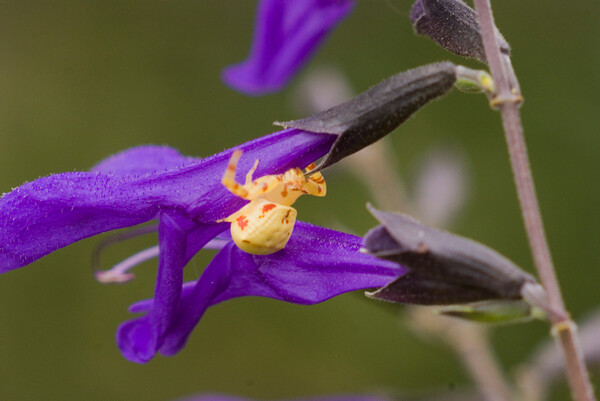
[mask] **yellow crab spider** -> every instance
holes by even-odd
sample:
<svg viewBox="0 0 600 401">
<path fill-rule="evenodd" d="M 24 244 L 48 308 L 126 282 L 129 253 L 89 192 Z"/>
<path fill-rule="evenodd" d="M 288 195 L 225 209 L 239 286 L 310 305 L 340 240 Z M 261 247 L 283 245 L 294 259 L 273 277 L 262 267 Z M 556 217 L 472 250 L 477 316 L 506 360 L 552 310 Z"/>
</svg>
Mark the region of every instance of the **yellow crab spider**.
<svg viewBox="0 0 600 401">
<path fill-rule="evenodd" d="M 280 175 L 267 175 L 254 180 L 252 176 L 258 166 L 258 158 L 247 174 L 245 184 L 240 184 L 235 181 L 235 174 L 238 162 L 242 153 L 239 149 L 232 154 L 221 183 L 232 193 L 244 199 L 251 200 L 248 204 L 226 218 L 218 221 L 230 222 L 232 239 L 239 248 L 250 254 L 264 255 L 276 252 L 284 248 L 290 238 L 296 219 L 297 211 L 290 206 L 303 194 L 309 194 L 322 197 L 326 195 L 326 186 L 324 178 L 319 172 L 309 175 L 310 171 L 316 167 L 314 163 L 308 166 L 305 174 L 300 168 L 293 168 Z"/>
</svg>

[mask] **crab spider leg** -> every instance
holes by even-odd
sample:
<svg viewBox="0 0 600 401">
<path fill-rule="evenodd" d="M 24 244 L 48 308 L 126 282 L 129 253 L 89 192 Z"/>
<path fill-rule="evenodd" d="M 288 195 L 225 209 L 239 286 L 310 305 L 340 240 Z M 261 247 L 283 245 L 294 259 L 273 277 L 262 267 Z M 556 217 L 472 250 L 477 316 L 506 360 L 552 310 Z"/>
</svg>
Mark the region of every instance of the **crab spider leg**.
<svg viewBox="0 0 600 401">
<path fill-rule="evenodd" d="M 306 177 L 306 180 L 304 184 L 305 193 L 317 196 L 322 197 L 326 195 L 326 185 L 325 180 L 321 173 L 318 172 Z M 311 166 L 307 167 L 307 172 L 309 172 Z"/>
<path fill-rule="evenodd" d="M 304 175 L 305 175 L 306 179 L 305 187 L 306 191 L 305 193 L 311 194 L 317 196 L 325 196 L 326 190 L 326 186 L 324 178 L 320 172 L 310 174 L 310 172 L 317 168 L 315 163 L 312 163 L 306 167 Z"/>
<path fill-rule="evenodd" d="M 305 172 L 298 168 L 289 169 L 285 173 L 276 175 L 265 175 L 253 181 L 252 177 L 258 166 L 260 160 L 256 160 L 252 168 L 247 172 L 245 181 L 243 185 L 234 180 L 238 162 L 241 156 L 241 150 L 233 152 L 222 180 L 222 184 L 232 193 L 250 202 L 234 213 L 218 222 L 230 222 L 232 239 L 240 249 L 248 253 L 261 255 L 274 253 L 284 248 L 292 233 L 297 213 L 291 206 L 302 194 L 310 194 L 318 196 L 324 196 L 326 191 L 325 181 L 321 173 L 308 174 L 316 168 L 314 163 L 308 166 Z"/>
<path fill-rule="evenodd" d="M 225 172 L 222 179 L 222 184 L 234 194 L 247 200 L 248 191 L 235 181 L 235 173 L 237 168 L 237 164 L 243 152 L 239 150 L 235 150 L 232 154 L 229 162 Z"/>
<path fill-rule="evenodd" d="M 257 159 L 254 164 L 253 166 L 248 172 L 246 176 L 245 186 L 247 186 L 253 181 L 252 178 L 253 174 L 256 170 L 259 164 L 259 159 Z"/>
<path fill-rule="evenodd" d="M 316 164 L 314 162 L 312 163 L 305 168 L 306 172 L 305 170 L 305 175 L 307 175 L 316 168 Z"/>
<path fill-rule="evenodd" d="M 233 152 L 222 180 L 222 184 L 232 193 L 244 199 L 252 200 L 265 193 L 270 191 L 279 184 L 281 175 L 265 176 L 252 181 L 252 175 L 256 169 L 259 161 L 257 160 L 246 176 L 246 183 L 243 185 L 238 183 L 235 179 L 235 173 L 237 169 L 237 165 L 242 153 L 239 149 Z"/>
</svg>

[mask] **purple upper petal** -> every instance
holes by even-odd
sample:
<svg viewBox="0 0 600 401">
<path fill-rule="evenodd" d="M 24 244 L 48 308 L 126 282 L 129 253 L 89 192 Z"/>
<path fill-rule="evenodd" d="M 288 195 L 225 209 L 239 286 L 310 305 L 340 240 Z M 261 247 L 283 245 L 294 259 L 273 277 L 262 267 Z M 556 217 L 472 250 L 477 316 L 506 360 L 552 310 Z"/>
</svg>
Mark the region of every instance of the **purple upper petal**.
<svg viewBox="0 0 600 401">
<path fill-rule="evenodd" d="M 283 250 L 274 254 L 262 256 L 247 254 L 230 242 L 217 254 L 196 283 L 189 283 L 184 286 L 176 311 L 167 319 L 170 325 L 155 344 L 149 344 L 143 336 L 132 335 L 132 328 L 146 324 L 147 317 L 164 307 L 165 299 L 159 297 L 135 304 L 129 309 L 133 312 L 149 312 L 146 316 L 126 322 L 121 326 L 117 335 L 118 342 L 125 357 L 136 362 L 146 362 L 157 350 L 166 355 L 176 354 L 184 345 L 189 335 L 209 306 L 234 298 L 245 296 L 261 296 L 306 305 L 317 303 L 349 291 L 383 286 L 405 273 L 405 269 L 398 265 L 359 252 L 361 238 L 304 223 L 298 222 L 290 240 Z"/>
<path fill-rule="evenodd" d="M 55 250 L 87 237 L 111 230 L 136 225 L 155 218 L 160 211 L 173 211 L 198 224 L 214 224 L 215 220 L 225 217 L 241 207 L 244 201 L 230 193 L 220 182 L 232 150 L 228 150 L 204 159 L 186 158 L 165 147 L 143 147 L 127 151 L 99 164 L 92 172 L 75 172 L 52 175 L 27 183 L 0 197 L 0 273 L 23 266 Z M 336 136 L 310 133 L 288 128 L 238 146 L 244 153 L 238 167 L 239 178 L 249 170 L 256 159 L 261 159 L 255 176 L 281 173 L 292 167 L 304 167 L 327 152 Z"/>
<path fill-rule="evenodd" d="M 241 92 L 251 95 L 258 95 L 278 90 L 286 84 L 289 80 L 313 54 L 329 32 L 351 11 L 355 0 L 262 0 L 259 5 L 252 47 L 249 58 L 240 64 L 228 67 L 223 72 L 222 78 L 231 87 Z"/>
<path fill-rule="evenodd" d="M 126 150 L 105 159 L 92 168 L 89 172 L 99 172 L 133 176 L 151 173 L 159 173 L 171 169 L 181 168 L 189 164 L 193 164 L 199 162 L 198 158 L 183 156 L 176 150 L 167 146 L 145 145 Z"/>
</svg>

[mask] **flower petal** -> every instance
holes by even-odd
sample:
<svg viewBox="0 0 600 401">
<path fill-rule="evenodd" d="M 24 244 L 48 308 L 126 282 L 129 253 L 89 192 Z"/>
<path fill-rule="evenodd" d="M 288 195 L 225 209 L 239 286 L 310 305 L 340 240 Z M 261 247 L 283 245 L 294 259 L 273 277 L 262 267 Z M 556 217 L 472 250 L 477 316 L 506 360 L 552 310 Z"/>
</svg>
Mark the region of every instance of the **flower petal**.
<svg viewBox="0 0 600 401">
<path fill-rule="evenodd" d="M 184 286 L 179 303 L 171 324 L 157 348 L 143 350 L 146 356 L 159 350 L 163 355 L 174 355 L 184 346 L 189 335 L 209 306 L 234 298 L 245 296 L 261 296 L 306 305 L 317 303 L 349 291 L 383 286 L 406 272 L 404 268 L 394 263 L 381 260 L 359 252 L 361 238 L 304 223 L 298 222 L 285 249 L 274 254 L 262 256 L 247 254 L 231 243 L 227 245 L 217 254 L 196 283 L 188 283 Z M 153 301 L 143 301 L 134 305 L 131 310 L 137 312 L 146 310 L 152 315 L 154 306 Z M 146 316 L 121 325 L 120 332 L 136 321 L 146 319 Z"/>
<path fill-rule="evenodd" d="M 221 178 L 226 168 L 232 150 L 227 150 L 216 155 L 189 163 L 182 157 L 183 164 L 175 168 L 171 164 L 177 157 L 164 158 L 162 163 L 149 162 L 137 172 L 160 166 L 167 169 L 153 174 L 127 175 L 124 159 L 118 155 L 104 164 L 95 172 L 75 172 L 52 175 L 25 184 L 0 198 L 0 273 L 26 265 L 47 254 L 79 240 L 107 231 L 135 225 L 154 219 L 160 211 L 176 210 L 197 223 L 210 224 L 240 208 L 245 201 L 230 193 L 221 183 Z M 239 176 L 243 176 L 251 167 L 256 158 L 261 160 L 255 176 L 281 173 L 292 167 L 304 167 L 327 152 L 336 136 L 311 133 L 294 129 L 288 129 L 262 137 L 238 146 L 245 153 L 238 166 Z M 136 157 L 133 163 L 144 165 L 148 159 Z M 137 150 L 137 156 L 149 153 L 145 150 Z M 136 167 L 130 167 L 129 172 L 136 171 Z"/>
<path fill-rule="evenodd" d="M 127 359 L 140 363 L 145 363 L 153 357 L 154 352 L 148 352 L 160 346 L 158 342 L 170 325 L 180 298 L 183 278 L 183 269 L 191 257 L 209 241 L 227 226 L 215 224 L 211 226 L 198 225 L 180 216 L 161 213 L 159 227 L 160 258 L 155 293 L 155 301 L 152 308 L 147 315 L 142 318 L 127 322 L 122 325 L 117 336 L 117 343 Z"/>
<path fill-rule="evenodd" d="M 147 145 L 129 149 L 107 158 L 92 168 L 90 172 L 101 172 L 133 176 L 159 172 L 175 168 L 179 168 L 192 163 L 199 161 L 200 159 L 181 155 L 177 150 L 166 146 Z"/>
<path fill-rule="evenodd" d="M 239 91 L 251 95 L 259 95 L 278 90 L 286 84 L 289 80 L 313 54 L 329 32 L 351 11 L 354 5 L 354 0 L 262 0 L 259 5 L 251 54 L 245 62 L 225 68 L 222 77 L 226 84 Z"/>
</svg>

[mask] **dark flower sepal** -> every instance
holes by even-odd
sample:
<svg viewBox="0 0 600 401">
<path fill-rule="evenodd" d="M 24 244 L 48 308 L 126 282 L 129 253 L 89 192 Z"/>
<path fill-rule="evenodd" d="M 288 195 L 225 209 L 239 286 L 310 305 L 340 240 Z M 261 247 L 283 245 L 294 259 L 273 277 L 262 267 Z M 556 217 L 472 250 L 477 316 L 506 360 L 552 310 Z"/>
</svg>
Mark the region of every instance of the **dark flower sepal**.
<svg viewBox="0 0 600 401">
<path fill-rule="evenodd" d="M 521 290 L 526 283 L 535 283 L 535 279 L 523 271 L 509 260 L 491 249 L 477 242 L 436 229 L 428 227 L 405 215 L 383 212 L 368 205 L 369 211 L 383 224 L 368 232 L 363 241 L 363 247 L 370 253 L 380 258 L 393 261 L 409 268 L 411 272 L 369 295 L 373 298 L 392 302 L 428 305 L 441 305 L 460 304 L 486 300 L 516 300 L 522 298 Z"/>
<path fill-rule="evenodd" d="M 428 37 L 445 49 L 455 54 L 476 59 L 483 63 L 487 63 L 477 13 L 461 0 L 417 0 L 413 5 L 410 16 L 416 33 Z M 503 54 L 509 55 L 510 47 L 499 31 L 496 30 L 497 41 Z"/>
<path fill-rule="evenodd" d="M 456 80 L 456 66 L 448 61 L 423 66 L 394 75 L 350 100 L 327 110 L 303 119 L 284 122 L 275 122 L 276 125 L 295 128 L 312 132 L 337 134 L 338 136 L 333 146 L 318 165 L 317 170 L 323 169 L 375 142 L 391 132 L 418 110 L 430 101 L 449 92 Z"/>
</svg>

